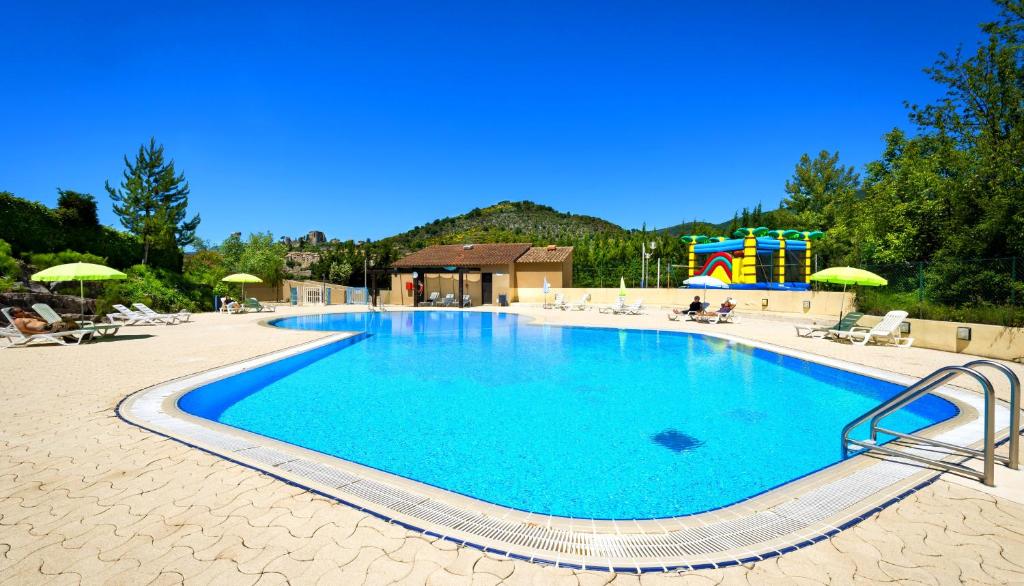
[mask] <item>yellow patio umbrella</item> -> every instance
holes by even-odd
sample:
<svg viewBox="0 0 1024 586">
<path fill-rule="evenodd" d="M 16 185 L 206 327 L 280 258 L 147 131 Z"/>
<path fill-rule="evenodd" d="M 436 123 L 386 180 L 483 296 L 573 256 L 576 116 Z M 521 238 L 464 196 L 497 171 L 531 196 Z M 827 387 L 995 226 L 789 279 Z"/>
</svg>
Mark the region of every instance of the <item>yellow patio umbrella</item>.
<svg viewBox="0 0 1024 586">
<path fill-rule="evenodd" d="M 876 286 L 884 286 L 889 283 L 886 279 L 872 272 L 851 267 L 831 267 L 812 274 L 810 280 L 818 282 L 837 284 L 842 284 L 844 293 L 847 285 Z M 840 310 L 840 321 L 842 318 L 842 311 Z"/>
<path fill-rule="evenodd" d="M 624 277 L 620 277 L 620 281 L 619 296 L 624 298 L 627 294 L 626 287 L 624 280 Z"/>
<path fill-rule="evenodd" d="M 35 281 L 50 282 L 69 281 L 78 280 L 80 284 L 80 296 L 81 312 L 84 316 L 84 281 L 117 280 L 127 279 L 127 274 L 105 266 L 91 263 L 75 262 L 51 267 L 30 276 L 31 280 Z"/>
<path fill-rule="evenodd" d="M 247 283 L 263 283 L 262 279 L 253 275 L 245 273 L 237 273 L 226 276 L 221 281 L 232 283 L 241 283 L 241 294 L 242 300 L 244 303 L 244 285 Z"/>
</svg>

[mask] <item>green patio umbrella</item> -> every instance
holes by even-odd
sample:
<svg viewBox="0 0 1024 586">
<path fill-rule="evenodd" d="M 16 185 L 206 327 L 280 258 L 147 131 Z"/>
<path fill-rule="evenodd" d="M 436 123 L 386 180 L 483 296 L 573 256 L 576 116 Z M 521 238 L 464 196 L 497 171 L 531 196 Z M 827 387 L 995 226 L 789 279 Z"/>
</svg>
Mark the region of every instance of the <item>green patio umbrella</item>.
<svg viewBox="0 0 1024 586">
<path fill-rule="evenodd" d="M 226 276 L 221 280 L 225 282 L 236 283 L 241 283 L 241 301 L 244 302 L 244 285 L 247 283 L 263 283 L 262 279 L 253 275 L 245 273 L 236 273 Z"/>
<path fill-rule="evenodd" d="M 845 294 L 846 286 L 850 285 L 873 286 L 883 286 L 889 284 L 885 278 L 866 270 L 849 267 L 831 267 L 812 274 L 809 279 L 813 281 L 844 285 L 843 291 Z M 840 321 L 842 318 L 842 311 L 840 310 Z"/>
<path fill-rule="evenodd" d="M 620 277 L 620 283 L 619 296 L 622 297 L 626 297 L 627 293 L 625 284 L 624 277 Z"/>
<path fill-rule="evenodd" d="M 128 278 L 126 274 L 106 266 L 90 263 L 77 262 L 54 266 L 31 275 L 31 280 L 49 282 L 78 280 L 80 284 L 80 294 L 81 312 L 84 316 L 84 281 L 121 280 Z"/>
</svg>

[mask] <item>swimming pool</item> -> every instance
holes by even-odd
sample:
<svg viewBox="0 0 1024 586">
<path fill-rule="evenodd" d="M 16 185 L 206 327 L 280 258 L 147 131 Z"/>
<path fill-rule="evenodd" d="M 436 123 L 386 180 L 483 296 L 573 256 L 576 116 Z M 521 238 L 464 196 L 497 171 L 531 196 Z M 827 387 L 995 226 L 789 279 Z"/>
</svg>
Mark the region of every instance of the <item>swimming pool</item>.
<svg viewBox="0 0 1024 586">
<path fill-rule="evenodd" d="M 180 398 L 177 405 L 188 413 L 502 506 L 557 516 L 600 519 L 650 519 L 699 513 L 741 501 L 840 461 L 838 438 L 843 425 L 901 388 L 887 382 L 711 337 L 673 332 L 536 325 L 513 314 L 441 311 L 351 313 L 281 318 L 272 324 L 284 328 L 367 332 L 356 339 L 332 344 L 198 388 Z M 942 398 L 927 395 L 888 420 L 897 431 L 913 431 L 955 416 L 957 407 Z"/>
</svg>

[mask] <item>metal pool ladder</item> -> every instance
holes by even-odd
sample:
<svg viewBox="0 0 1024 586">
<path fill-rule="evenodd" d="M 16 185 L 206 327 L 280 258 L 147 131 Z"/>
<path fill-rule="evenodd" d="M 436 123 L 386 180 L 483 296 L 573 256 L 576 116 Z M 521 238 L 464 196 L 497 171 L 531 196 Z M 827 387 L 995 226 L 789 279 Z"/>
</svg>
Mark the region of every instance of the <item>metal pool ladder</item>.
<svg viewBox="0 0 1024 586">
<path fill-rule="evenodd" d="M 941 368 L 913 383 L 893 397 L 848 423 L 842 430 L 842 455 L 844 459 L 851 455 L 851 445 L 860 447 L 859 454 L 873 450 L 893 456 L 917 461 L 977 478 L 990 487 L 994 485 L 994 462 L 998 460 L 1012 469 L 1019 469 L 1020 434 L 1020 404 L 1021 386 L 1018 376 L 1007 366 L 991 360 L 975 360 L 962 365 L 952 365 Z M 980 450 L 952 444 L 912 434 L 898 432 L 879 425 L 881 420 L 921 396 L 963 375 L 972 378 L 980 385 L 984 394 L 984 445 Z M 988 377 L 978 371 L 982 368 L 994 369 L 1005 375 L 1010 385 L 1011 394 L 1010 403 L 1009 452 L 1007 457 L 995 455 L 995 411 L 996 401 L 994 388 Z M 879 433 L 887 434 L 902 439 L 947 450 L 953 454 L 943 453 L 937 457 L 930 457 L 907 451 L 898 450 L 877 443 Z M 983 458 L 983 471 L 979 472 L 961 464 L 943 461 L 942 456 L 957 455 Z M 853 429 L 870 419 L 870 440 L 859 440 L 848 437 Z"/>
</svg>

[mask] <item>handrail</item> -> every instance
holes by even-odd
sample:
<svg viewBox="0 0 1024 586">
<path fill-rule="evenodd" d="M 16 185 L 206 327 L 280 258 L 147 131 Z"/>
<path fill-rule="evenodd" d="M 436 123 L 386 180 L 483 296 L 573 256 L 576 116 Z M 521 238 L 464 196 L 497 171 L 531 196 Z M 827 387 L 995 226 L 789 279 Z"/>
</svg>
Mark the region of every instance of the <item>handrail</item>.
<svg viewBox="0 0 1024 586">
<path fill-rule="evenodd" d="M 884 448 L 874 443 L 877 439 L 876 420 L 912 401 L 921 395 L 953 379 L 963 375 L 969 375 L 977 381 L 984 392 L 984 428 L 983 471 L 979 476 L 986 485 L 992 486 L 994 477 L 995 392 L 991 382 L 983 375 L 968 367 L 955 365 L 941 368 L 924 377 L 893 397 L 865 413 L 844 426 L 841 438 L 841 451 L 844 459 L 849 456 L 849 444 L 853 443 L 865 449 L 877 449 L 885 453 L 905 454 L 890 448 Z M 872 443 L 849 439 L 849 435 L 852 429 L 872 418 L 871 433 Z M 922 457 L 907 455 L 913 459 L 925 461 L 951 469 L 960 469 L 964 467 Z M 928 439 L 905 435 L 909 438 L 927 441 Z"/>
<path fill-rule="evenodd" d="M 1011 412 L 1010 416 L 1008 456 L 1009 460 L 1008 465 L 1011 469 L 1018 470 L 1020 461 L 1020 444 L 1021 426 L 1020 422 L 1021 410 L 1021 381 L 1014 371 L 1004 364 L 990 360 L 980 359 L 966 363 L 964 367 L 973 368 L 980 366 L 986 366 L 1002 372 L 1006 377 L 1010 386 L 1010 406 Z"/>
<path fill-rule="evenodd" d="M 1020 433 L 1020 402 L 1021 387 L 1019 379 L 1014 371 L 1005 365 L 991 360 L 979 359 L 967 363 L 961 366 L 971 369 L 983 366 L 997 370 L 1006 376 L 1010 387 L 1010 400 L 1009 453 L 1007 458 L 997 457 L 1000 461 L 1005 461 L 1011 469 L 1019 469 Z M 870 427 L 870 438 L 876 441 L 878 432 L 886 433 L 893 435 L 890 430 L 884 430 L 879 427 L 880 420 L 907 403 L 909 400 L 879 411 L 871 420 Z M 960 375 L 949 372 L 945 380 L 950 380 Z M 936 381 L 936 385 L 945 381 Z M 918 393 L 914 395 L 915 399 L 921 393 Z"/>
<path fill-rule="evenodd" d="M 874 414 L 871 418 L 869 427 L 871 440 L 876 442 L 878 424 L 880 420 L 926 393 L 945 384 L 963 374 L 961 367 L 953 365 L 944 367 L 921 379 L 916 383 L 906 388 L 887 402 L 875 407 Z M 941 378 L 933 378 L 940 373 L 944 373 Z"/>
<path fill-rule="evenodd" d="M 843 458 L 849 457 L 849 451 L 847 447 L 849 433 L 856 427 L 879 413 L 886 412 L 892 407 L 897 408 L 906 402 L 966 372 L 973 372 L 963 367 L 957 366 L 945 366 L 920 379 L 886 401 L 869 410 L 843 427 L 841 438 L 842 443 L 841 447 Z M 905 400 L 910 394 L 914 397 Z"/>
</svg>

